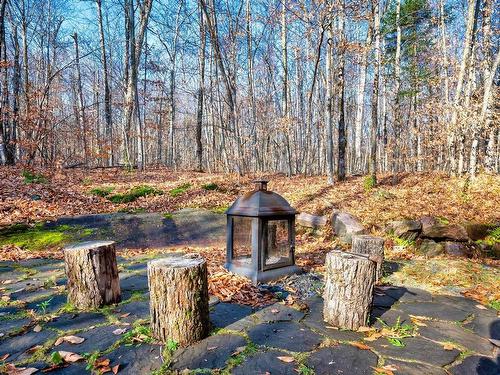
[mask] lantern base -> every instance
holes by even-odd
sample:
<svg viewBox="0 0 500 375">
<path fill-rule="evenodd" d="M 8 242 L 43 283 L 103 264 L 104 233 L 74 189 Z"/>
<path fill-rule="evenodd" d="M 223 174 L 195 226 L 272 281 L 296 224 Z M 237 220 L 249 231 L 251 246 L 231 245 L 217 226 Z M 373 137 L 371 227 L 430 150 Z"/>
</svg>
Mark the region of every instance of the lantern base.
<svg viewBox="0 0 500 375">
<path fill-rule="evenodd" d="M 303 272 L 301 268 L 295 265 L 286 266 L 267 270 L 256 270 L 245 267 L 239 266 L 233 263 L 225 263 L 225 268 L 229 271 L 239 275 L 244 276 L 250 279 L 254 285 L 277 279 L 287 275 L 295 274 L 299 274 Z"/>
</svg>

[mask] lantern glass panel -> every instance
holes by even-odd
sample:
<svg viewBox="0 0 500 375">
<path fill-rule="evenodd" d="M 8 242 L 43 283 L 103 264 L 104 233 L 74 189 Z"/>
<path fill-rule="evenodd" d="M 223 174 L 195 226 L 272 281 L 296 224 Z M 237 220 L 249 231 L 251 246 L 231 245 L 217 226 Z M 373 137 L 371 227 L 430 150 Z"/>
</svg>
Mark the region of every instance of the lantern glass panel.
<svg viewBox="0 0 500 375">
<path fill-rule="evenodd" d="M 264 262 L 265 266 L 271 266 L 289 262 L 290 258 L 290 252 L 289 229 L 288 220 L 271 220 L 267 222 L 267 249 L 263 250 L 265 251 Z"/>
<path fill-rule="evenodd" d="M 233 222 L 233 252 L 232 257 L 235 262 L 243 264 L 251 264 L 252 246 L 252 218 L 248 217 L 238 217 L 236 216 L 232 218 Z"/>
</svg>

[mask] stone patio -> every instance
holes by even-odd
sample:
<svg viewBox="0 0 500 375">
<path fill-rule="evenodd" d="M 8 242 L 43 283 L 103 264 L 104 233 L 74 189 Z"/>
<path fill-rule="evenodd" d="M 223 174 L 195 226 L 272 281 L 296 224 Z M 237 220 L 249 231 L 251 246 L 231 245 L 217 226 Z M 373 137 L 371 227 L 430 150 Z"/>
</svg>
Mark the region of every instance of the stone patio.
<svg viewBox="0 0 500 375">
<path fill-rule="evenodd" d="M 401 339 L 402 345 L 396 346 L 383 336 L 373 340 L 365 340 L 370 333 L 337 330 L 322 321 L 322 298 L 316 295 L 306 300 L 309 310 L 304 312 L 279 303 L 257 310 L 241 305 L 219 302 L 211 306 L 212 335 L 191 347 L 168 350 L 151 340 L 147 332 L 149 312 L 145 258 L 119 258 L 121 286 L 125 300 L 118 305 L 90 312 L 74 311 L 66 304 L 64 270 L 62 261 L 40 260 L 0 263 L 3 301 L 0 308 L 0 358 L 19 367 L 33 367 L 41 370 L 50 366 L 51 352 L 62 350 L 81 354 L 85 359 L 54 370 L 49 374 L 90 374 L 93 360 L 100 357 L 110 359 L 110 366 L 119 365 L 119 374 L 159 374 L 187 370 L 209 373 L 218 369 L 237 374 L 374 374 L 379 367 L 390 366 L 394 374 L 463 374 L 499 375 L 500 369 L 497 345 L 500 339 L 500 320 L 495 311 L 466 298 L 434 295 L 422 290 L 395 286 L 377 288 L 372 313 L 373 326 L 380 328 L 401 323 L 415 324 L 412 318 L 419 316 L 416 336 Z M 54 346 L 57 337 L 73 335 L 86 339 L 80 344 L 64 343 Z"/>
</svg>

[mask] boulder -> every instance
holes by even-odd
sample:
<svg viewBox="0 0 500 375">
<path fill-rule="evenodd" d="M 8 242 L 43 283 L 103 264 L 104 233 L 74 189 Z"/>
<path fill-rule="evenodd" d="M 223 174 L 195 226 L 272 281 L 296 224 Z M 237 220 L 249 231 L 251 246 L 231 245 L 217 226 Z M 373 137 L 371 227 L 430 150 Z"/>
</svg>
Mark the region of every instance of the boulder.
<svg viewBox="0 0 500 375">
<path fill-rule="evenodd" d="M 391 234 L 397 237 L 411 241 L 415 240 L 418 236 L 422 228 L 421 222 L 416 220 L 399 220 L 397 221 L 392 221 L 386 226 L 385 231 L 387 234 Z"/>
<path fill-rule="evenodd" d="M 499 225 L 489 224 L 469 223 L 465 225 L 465 228 L 470 239 L 474 241 L 481 240 L 485 239 L 491 231 L 496 227 Z"/>
<path fill-rule="evenodd" d="M 334 234 L 340 238 L 344 242 L 351 244 L 353 235 L 366 234 L 366 230 L 365 229 L 356 217 L 346 212 L 334 211 L 332 217 L 332 223 Z"/>
<path fill-rule="evenodd" d="M 442 243 L 438 243 L 432 240 L 427 239 L 423 239 L 420 243 L 418 247 L 418 252 L 429 257 L 432 257 L 440 255 L 444 252 L 444 246 Z"/>
<path fill-rule="evenodd" d="M 457 224 L 446 224 L 439 222 L 436 218 L 430 217 L 425 217 L 420 220 L 422 224 L 422 237 L 440 240 L 463 241 L 468 241 L 469 239 L 466 229 L 462 226 Z"/>
<path fill-rule="evenodd" d="M 443 241 L 444 248 L 444 252 L 449 255 L 454 256 L 467 256 L 468 254 L 468 250 L 464 243 L 459 242 L 445 241 L 444 243 Z"/>
<path fill-rule="evenodd" d="M 326 226 L 327 222 L 327 217 L 323 216 L 309 214 L 304 212 L 301 212 L 296 218 L 296 222 L 297 224 L 302 226 L 316 229 L 317 228 L 321 228 Z"/>
</svg>

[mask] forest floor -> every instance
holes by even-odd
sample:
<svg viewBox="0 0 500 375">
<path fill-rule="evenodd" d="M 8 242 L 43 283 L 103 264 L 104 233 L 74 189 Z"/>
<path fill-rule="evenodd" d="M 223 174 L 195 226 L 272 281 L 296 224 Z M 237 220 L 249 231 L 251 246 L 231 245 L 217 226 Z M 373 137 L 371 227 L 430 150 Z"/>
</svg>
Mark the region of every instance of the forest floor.
<svg viewBox="0 0 500 375">
<path fill-rule="evenodd" d="M 363 177 L 351 177 L 330 187 L 324 177 L 285 176 L 280 174 L 271 174 L 240 177 L 234 174 L 187 172 L 176 172 L 165 169 L 153 169 L 141 172 L 120 169 L 70 170 L 32 170 L 28 172 L 20 168 L 0 167 L 0 260 L 44 257 L 61 258 L 60 248 L 66 241 L 87 237 L 87 228 L 60 225 L 47 230 L 38 223 L 69 216 L 109 213 L 124 213 L 133 214 L 156 213 L 167 219 L 182 208 L 197 208 L 221 214 L 239 196 L 253 188 L 251 181 L 257 177 L 264 177 L 270 180 L 269 189 L 283 195 L 298 211 L 329 216 L 334 208 L 356 215 L 372 233 L 381 235 L 387 222 L 402 218 L 417 219 L 423 216 L 435 216 L 453 223 L 499 223 L 500 176 L 480 175 L 475 179 L 451 178 L 442 174 L 400 174 L 398 184 L 392 185 L 390 175 L 380 175 L 378 187 L 368 188 Z M 393 253 L 390 239 L 386 244 L 388 259 L 397 263 L 397 271 L 387 275 L 387 282 L 424 288 L 434 292 L 461 293 L 487 304 L 500 308 L 498 285 L 500 281 L 499 260 L 484 258 L 451 258 L 444 256 L 428 259 L 415 255 L 410 246 L 403 252 Z M 228 275 L 222 268 L 226 246 L 222 243 L 202 246 L 187 244 L 165 248 L 121 249 L 122 256 L 153 255 L 166 251 L 196 251 L 208 258 L 211 277 L 211 291 L 222 300 L 254 305 L 266 300 L 261 293 L 242 278 Z M 336 246 L 341 246 L 328 228 L 321 231 L 299 229 L 297 235 L 297 264 L 307 270 L 321 272 L 326 253 Z"/>
</svg>

